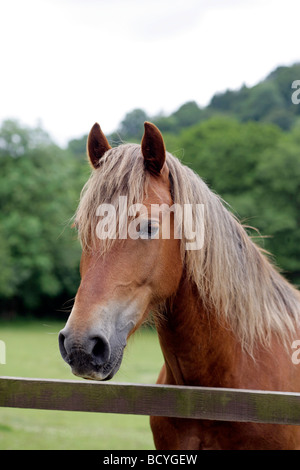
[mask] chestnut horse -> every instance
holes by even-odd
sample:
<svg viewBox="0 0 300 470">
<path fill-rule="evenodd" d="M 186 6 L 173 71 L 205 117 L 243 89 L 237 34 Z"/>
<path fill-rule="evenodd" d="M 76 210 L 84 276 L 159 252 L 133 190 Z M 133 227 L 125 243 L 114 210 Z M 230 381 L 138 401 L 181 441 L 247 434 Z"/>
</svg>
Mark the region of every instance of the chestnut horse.
<svg viewBox="0 0 300 470">
<path fill-rule="evenodd" d="M 157 383 L 166 384 L 300 392 L 300 366 L 293 364 L 291 343 L 300 337 L 299 325 L 300 293 L 279 274 L 264 252 L 253 243 L 246 230 L 226 208 L 221 199 L 194 173 L 166 151 L 161 133 L 153 124 L 146 122 L 141 145 L 125 144 L 111 148 L 99 125 L 95 124 L 89 134 L 87 146 L 92 173 L 82 192 L 75 219 L 83 249 L 80 267 L 81 281 L 72 311 L 65 327 L 59 334 L 59 344 L 62 357 L 71 367 L 74 374 L 87 379 L 104 380 L 112 378 L 119 368 L 128 338 L 147 318 L 149 312 L 153 311 L 164 361 Z M 180 419 L 165 417 L 150 417 L 156 449 L 300 449 L 300 427 L 296 426 Z M 162 214 L 174 204 L 181 207 L 187 204 L 195 206 L 202 204 L 205 211 L 191 213 L 195 227 L 204 226 L 204 240 L 200 249 L 187 249 L 187 239 L 183 230 L 181 238 L 176 231 L 176 213 L 170 210 L 170 237 L 161 236 Z M 128 222 L 138 217 L 139 223 L 135 225 L 137 237 L 124 236 L 124 230 L 113 230 L 110 237 L 108 228 L 102 238 L 97 231 L 99 220 L 109 216 L 98 207 L 115 206 L 115 213 L 106 223 L 125 220 L 118 204 L 121 196 L 126 196 Z M 140 210 L 134 214 L 130 210 L 130 206 L 139 204 Z"/>
</svg>

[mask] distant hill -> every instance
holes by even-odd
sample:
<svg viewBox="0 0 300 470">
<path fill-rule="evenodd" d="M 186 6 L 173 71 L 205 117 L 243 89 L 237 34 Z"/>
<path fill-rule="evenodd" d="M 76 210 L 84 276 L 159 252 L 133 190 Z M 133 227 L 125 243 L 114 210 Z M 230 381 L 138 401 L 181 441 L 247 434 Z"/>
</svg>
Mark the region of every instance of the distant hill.
<svg viewBox="0 0 300 470">
<path fill-rule="evenodd" d="M 300 62 L 289 67 L 285 66 L 279 67 L 269 74 L 265 80 L 252 87 L 243 86 L 237 91 L 226 90 L 226 92 L 217 94 L 213 97 L 208 107 L 210 111 L 218 111 L 224 113 L 228 113 L 236 117 L 243 122 L 251 120 L 269 122 L 276 124 L 284 130 L 290 129 L 300 114 L 300 107 L 293 104 L 291 98 L 293 91 L 291 87 L 294 80 L 300 79 Z"/>
<path fill-rule="evenodd" d="M 300 80 L 300 62 L 290 66 L 280 66 L 273 71 L 262 81 L 252 87 L 243 86 L 237 90 L 228 90 L 224 92 L 215 94 L 207 107 L 202 108 L 194 101 L 187 102 L 181 106 L 173 113 L 168 116 L 161 115 L 157 116 L 149 116 L 143 109 L 135 109 L 127 113 L 117 129 L 107 138 L 113 146 L 123 141 L 140 141 L 143 133 L 143 124 L 146 119 L 155 123 L 164 134 L 173 134 L 177 135 L 183 130 L 215 116 L 228 116 L 236 118 L 241 122 L 253 121 L 271 123 L 275 124 L 285 131 L 290 130 L 300 116 L 300 107 L 292 103 L 291 98 L 293 91 L 291 87 L 294 80 Z M 69 148 L 76 154 L 86 153 L 86 144 L 87 134 L 81 138 L 70 141 Z"/>
</svg>

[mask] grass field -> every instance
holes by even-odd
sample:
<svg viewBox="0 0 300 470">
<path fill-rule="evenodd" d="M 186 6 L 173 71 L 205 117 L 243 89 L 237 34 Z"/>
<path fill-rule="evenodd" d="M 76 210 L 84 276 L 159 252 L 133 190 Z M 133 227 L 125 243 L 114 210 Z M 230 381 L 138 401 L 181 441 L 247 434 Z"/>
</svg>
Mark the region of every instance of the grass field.
<svg viewBox="0 0 300 470">
<path fill-rule="evenodd" d="M 113 414 L 72 412 L 0 408 L 0 449 L 38 449 L 42 450 L 83 449 L 107 450 L 128 449 L 132 450 L 141 449 L 154 449 L 153 441 L 149 423 L 149 417 Z M 57 339 L 58 331 L 64 326 L 64 322 L 37 320 L 19 320 L 15 322 L 6 322 L 0 321 L 0 340 L 4 340 L 6 347 L 6 364 L 0 364 L 0 375 L 11 376 L 65 379 L 76 380 L 60 356 Z M 112 381 L 118 382 L 155 383 L 157 377 L 163 361 L 156 334 L 153 330 L 147 328 L 136 332 L 126 348 L 121 368 Z"/>
</svg>

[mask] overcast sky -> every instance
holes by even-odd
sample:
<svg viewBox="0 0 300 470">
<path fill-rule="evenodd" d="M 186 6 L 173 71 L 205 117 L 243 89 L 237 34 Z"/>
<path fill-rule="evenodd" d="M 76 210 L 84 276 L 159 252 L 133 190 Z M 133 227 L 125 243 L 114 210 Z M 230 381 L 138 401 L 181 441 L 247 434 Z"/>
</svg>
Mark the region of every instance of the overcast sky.
<svg viewBox="0 0 300 470">
<path fill-rule="evenodd" d="M 71 138 L 85 135 L 96 120 L 107 134 L 116 129 L 126 112 L 138 107 L 153 115 L 162 112 L 168 114 L 187 101 L 193 100 L 204 107 L 216 92 L 239 88 L 242 84 L 253 85 L 263 78 L 278 65 L 290 65 L 300 60 L 299 18 L 300 0 L 87 0 L 0 0 L 0 36 L 1 52 L 0 121 L 7 118 L 18 118 L 23 124 L 36 125 L 39 120 L 42 125 L 59 144 L 63 145 Z"/>
</svg>

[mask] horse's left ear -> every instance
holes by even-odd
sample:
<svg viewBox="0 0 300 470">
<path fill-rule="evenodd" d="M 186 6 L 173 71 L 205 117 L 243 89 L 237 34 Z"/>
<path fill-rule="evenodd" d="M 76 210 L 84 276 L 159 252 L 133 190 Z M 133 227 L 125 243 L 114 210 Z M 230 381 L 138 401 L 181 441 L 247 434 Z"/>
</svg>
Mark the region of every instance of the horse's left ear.
<svg viewBox="0 0 300 470">
<path fill-rule="evenodd" d="M 89 160 L 93 168 L 97 168 L 99 165 L 99 161 L 107 150 L 108 150 L 112 147 L 109 144 L 98 123 L 95 123 L 90 132 L 88 137 L 87 146 L 87 151 L 89 158 Z"/>
<path fill-rule="evenodd" d="M 144 126 L 144 133 L 141 144 L 142 152 L 144 159 L 146 169 L 152 174 L 156 176 L 160 174 L 162 168 L 165 162 L 166 157 L 166 153 L 163 138 L 158 128 L 153 124 L 145 121 Z"/>
</svg>

